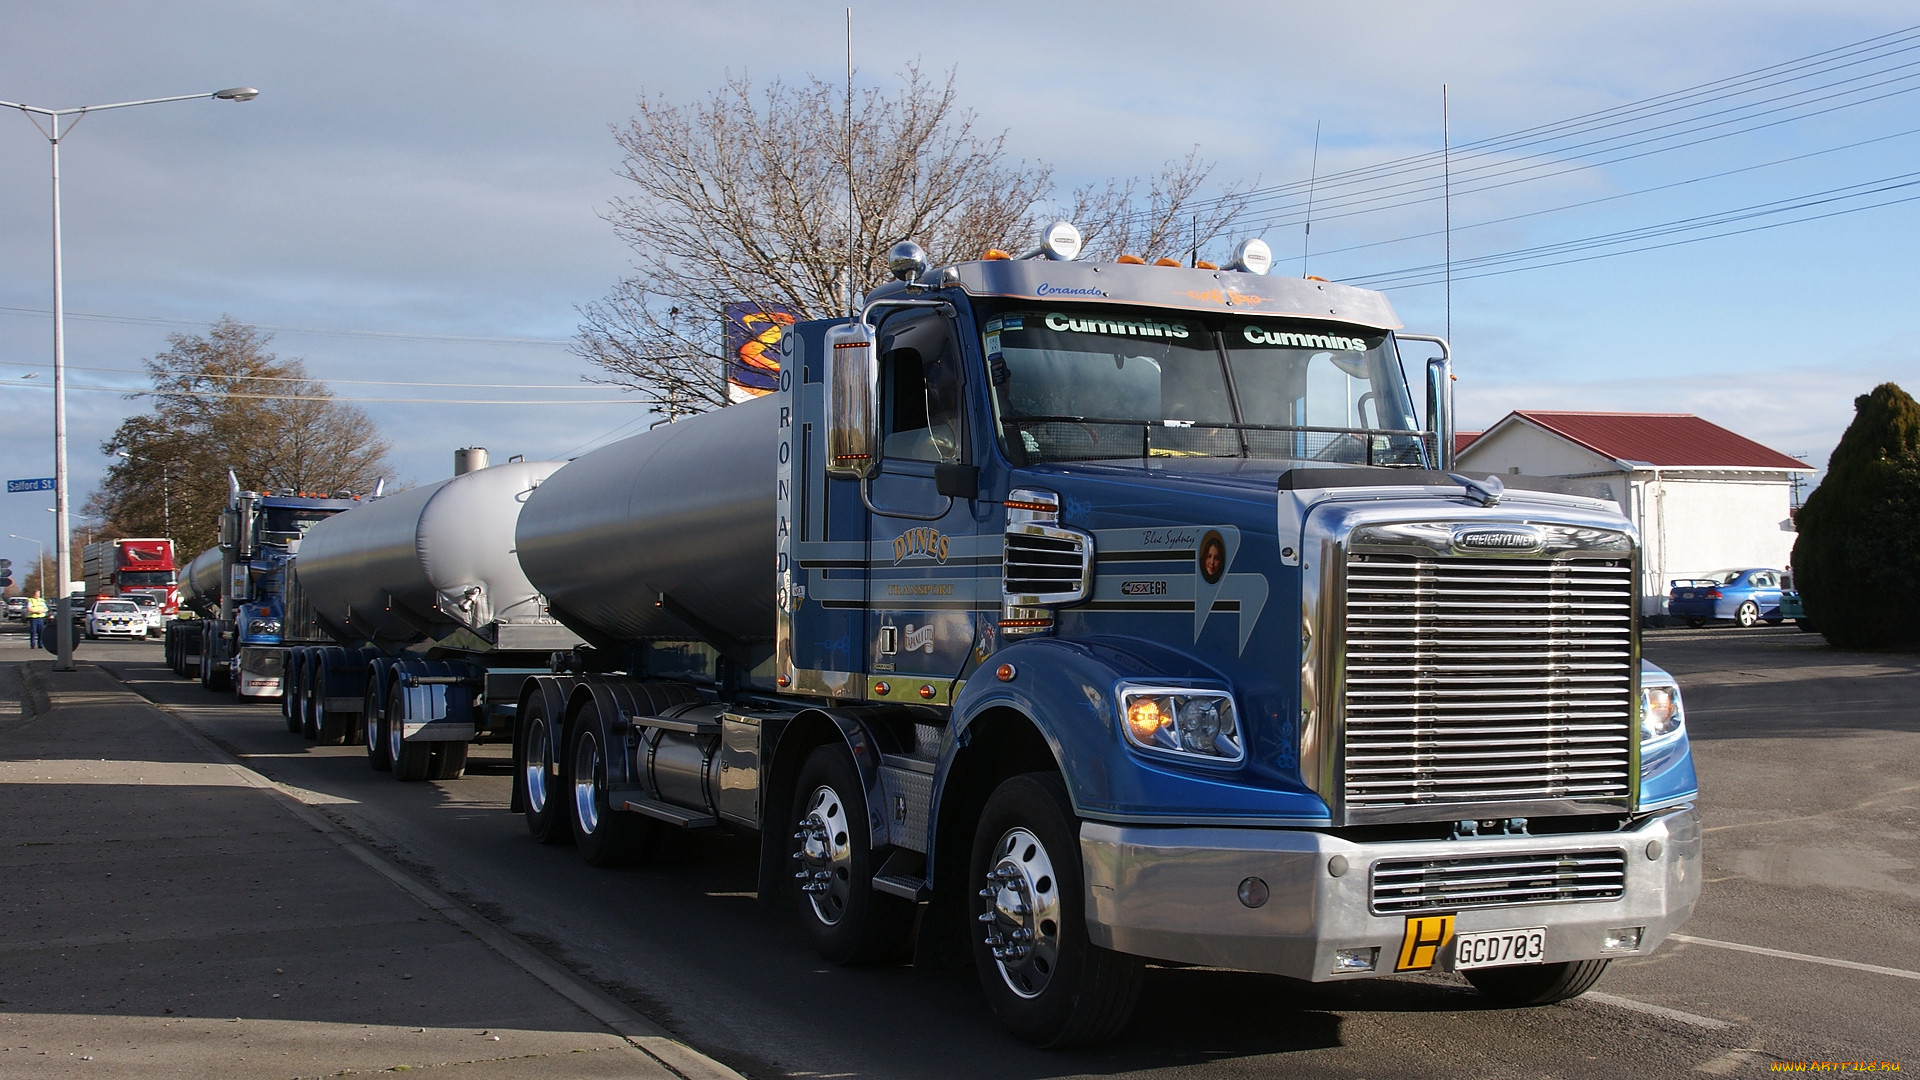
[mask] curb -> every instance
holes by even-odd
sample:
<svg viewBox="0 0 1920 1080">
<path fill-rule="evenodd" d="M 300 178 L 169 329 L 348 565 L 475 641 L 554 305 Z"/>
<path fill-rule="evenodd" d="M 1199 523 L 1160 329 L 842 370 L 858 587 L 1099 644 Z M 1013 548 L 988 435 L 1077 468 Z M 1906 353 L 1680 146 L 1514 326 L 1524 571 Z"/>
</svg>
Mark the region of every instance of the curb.
<svg viewBox="0 0 1920 1080">
<path fill-rule="evenodd" d="M 161 715 L 165 721 L 247 785 L 278 797 L 281 807 L 440 916 L 459 926 L 505 959 L 599 1021 L 625 1041 L 683 1080 L 747 1080 L 740 1073 L 678 1040 L 658 1024 L 637 1013 L 499 926 L 423 881 L 315 809 L 303 798 L 304 792 L 279 783 L 255 771 L 160 702 L 150 700 L 125 686 L 111 670 L 88 664 L 125 692 Z M 23 662 L 23 679 L 35 715 L 43 715 L 55 708 L 54 690 L 47 685 L 45 661 Z"/>
</svg>

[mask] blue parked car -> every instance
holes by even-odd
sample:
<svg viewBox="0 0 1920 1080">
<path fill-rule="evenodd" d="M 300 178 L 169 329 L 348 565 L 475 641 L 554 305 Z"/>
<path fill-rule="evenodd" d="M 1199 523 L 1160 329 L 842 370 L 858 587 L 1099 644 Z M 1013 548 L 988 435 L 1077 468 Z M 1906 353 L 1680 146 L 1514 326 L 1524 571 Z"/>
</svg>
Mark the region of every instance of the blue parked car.
<svg viewBox="0 0 1920 1080">
<path fill-rule="evenodd" d="M 1670 617 L 1684 619 L 1689 626 L 1700 627 L 1710 620 L 1727 619 L 1742 627 L 1751 627 L 1763 620 L 1776 625 L 1783 621 L 1781 572 L 1771 568 L 1723 569 L 1701 578 L 1681 579 L 1671 582 L 1668 610 Z"/>
</svg>

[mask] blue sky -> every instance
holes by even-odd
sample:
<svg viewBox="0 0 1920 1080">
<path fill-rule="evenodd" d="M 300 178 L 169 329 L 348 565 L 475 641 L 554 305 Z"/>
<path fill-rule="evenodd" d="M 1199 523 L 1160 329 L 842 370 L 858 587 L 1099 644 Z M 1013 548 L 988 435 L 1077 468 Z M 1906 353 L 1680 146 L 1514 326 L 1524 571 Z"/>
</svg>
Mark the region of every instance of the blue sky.
<svg viewBox="0 0 1920 1080">
<path fill-rule="evenodd" d="M 737 71 L 761 80 L 841 72 L 844 4 L 374 3 L 211 2 L 182 5 L 18 0 L 0 48 L 0 97 L 54 108 L 254 84 L 263 94 L 251 103 L 188 102 L 89 116 L 63 147 L 73 493 L 77 507 L 106 466 L 96 446 L 138 403 L 93 387 L 133 386 L 126 369 L 224 314 L 278 330 L 276 349 L 303 358 L 344 397 L 428 399 L 364 405 L 392 442 L 402 481 L 446 476 L 456 446 L 486 444 L 496 455 L 563 456 L 646 422 L 637 406 L 579 382 L 587 365 L 566 351 L 580 304 L 598 298 L 624 271 L 626 255 L 598 214 L 621 190 L 611 132 L 644 92 L 692 101 Z M 905 62 L 957 69 L 961 102 L 1019 158 L 1049 162 L 1061 187 L 1153 170 L 1197 144 L 1221 177 L 1283 188 L 1308 179 L 1317 124 L 1321 178 L 1439 150 L 1443 83 L 1457 147 L 1622 106 L 1904 30 L 1920 19 L 1895 3 L 1693 3 L 1051 4 L 855 5 L 856 83 L 890 85 Z M 1920 390 L 1915 298 L 1919 202 L 1609 258 L 1454 282 L 1450 309 L 1464 426 L 1484 426 L 1515 407 L 1691 411 L 1820 465 L 1850 418 L 1852 397 L 1889 378 Z M 1605 129 L 1644 141 L 1599 159 L 1565 141 L 1464 158 L 1452 213 L 1456 261 L 1654 226 L 1879 181 L 1880 194 L 1808 206 L 1803 215 L 1913 196 L 1920 143 L 1920 41 L 1790 83 L 1781 75 Z M 51 474 L 48 150 L 26 118 L 9 112 L 0 121 L 0 453 L 8 478 Z M 1344 215 L 1338 180 L 1317 187 L 1310 273 L 1355 280 L 1442 260 L 1441 206 L 1406 188 L 1376 193 L 1378 212 Z M 1402 278 L 1386 290 L 1412 330 L 1445 332 L 1446 291 Z M 1277 272 L 1299 273 L 1303 233 L 1290 197 L 1266 203 Z M 0 501 L 0 532 L 52 538 L 49 498 L 12 494 Z M 1473 192 L 1474 166 L 1528 182 Z M 458 389 L 460 382 L 550 385 L 558 389 Z M 1778 214 L 1744 218 L 1727 229 L 1780 222 Z M 440 404 L 485 396 L 507 405 Z M 18 562 L 33 546 L 5 542 Z"/>
</svg>

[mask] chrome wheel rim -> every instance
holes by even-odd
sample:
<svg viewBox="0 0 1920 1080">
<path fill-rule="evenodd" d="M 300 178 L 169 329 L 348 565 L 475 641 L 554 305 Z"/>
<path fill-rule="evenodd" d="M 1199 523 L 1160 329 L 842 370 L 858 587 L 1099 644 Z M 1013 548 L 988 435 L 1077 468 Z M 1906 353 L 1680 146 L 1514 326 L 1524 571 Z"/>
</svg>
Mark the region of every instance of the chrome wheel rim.
<svg viewBox="0 0 1920 1080">
<path fill-rule="evenodd" d="M 852 850 L 845 802 L 831 786 L 821 785 L 812 793 L 793 838 L 799 843 L 794 855 L 800 864 L 796 876 L 816 918 L 826 926 L 837 926 L 845 915 L 852 885 L 851 872 Z"/>
<path fill-rule="evenodd" d="M 986 926 L 985 942 L 1007 987 L 1020 998 L 1035 999 L 1045 991 L 1058 966 L 1062 917 L 1059 884 L 1049 853 L 1036 835 L 1023 827 L 1009 830 L 995 846 L 995 860 L 979 893 L 988 908 L 979 918 Z"/>
<path fill-rule="evenodd" d="M 591 835 L 596 832 L 599 820 L 599 808 L 596 796 L 596 784 L 601 768 L 601 755 L 596 739 L 589 734 L 580 740 L 575 762 L 573 787 L 576 815 L 582 832 Z"/>
<path fill-rule="evenodd" d="M 552 753 L 546 723 L 542 720 L 536 720 L 530 725 L 525 753 L 524 776 L 528 809 L 531 813 L 537 815 L 545 812 L 548 798 L 547 785 L 547 762 Z"/>
<path fill-rule="evenodd" d="M 397 766 L 403 754 L 404 746 L 404 726 L 397 717 L 389 720 L 387 725 L 388 747 L 389 758 Z"/>
</svg>

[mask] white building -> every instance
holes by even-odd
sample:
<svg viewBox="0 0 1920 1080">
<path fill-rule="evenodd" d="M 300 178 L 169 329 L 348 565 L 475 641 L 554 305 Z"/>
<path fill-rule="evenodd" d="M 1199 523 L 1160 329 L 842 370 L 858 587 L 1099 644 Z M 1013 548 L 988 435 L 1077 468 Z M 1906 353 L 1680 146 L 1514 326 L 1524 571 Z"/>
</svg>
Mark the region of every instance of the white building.
<svg viewBox="0 0 1920 1080">
<path fill-rule="evenodd" d="M 1643 548 L 1641 610 L 1644 615 L 1663 615 L 1670 581 L 1726 568 L 1786 567 L 1795 537 L 1791 511 L 1792 475 L 1815 471 L 1806 464 L 1691 414 L 1515 411 L 1479 435 L 1459 439 L 1458 470 L 1465 475 L 1506 474 L 1585 479 L 1603 483 L 1641 533 Z"/>
</svg>

